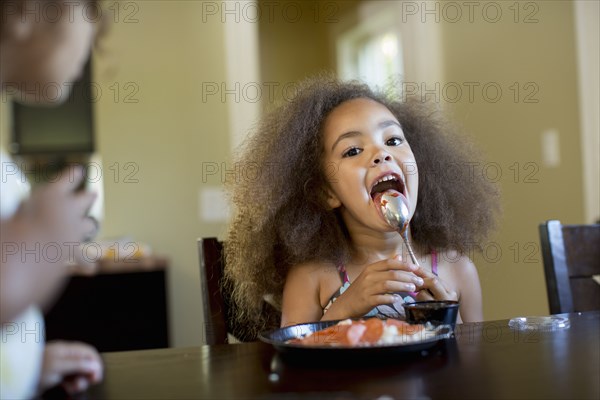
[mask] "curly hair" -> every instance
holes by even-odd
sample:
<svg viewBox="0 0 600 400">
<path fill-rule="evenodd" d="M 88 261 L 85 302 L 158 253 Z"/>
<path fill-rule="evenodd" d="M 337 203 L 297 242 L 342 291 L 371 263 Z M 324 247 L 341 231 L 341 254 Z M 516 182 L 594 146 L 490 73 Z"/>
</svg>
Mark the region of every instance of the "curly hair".
<svg viewBox="0 0 600 400">
<path fill-rule="evenodd" d="M 369 98 L 386 106 L 399 121 L 417 162 L 419 173 L 418 204 L 411 223 L 412 240 L 415 247 L 421 250 L 431 249 L 465 251 L 481 244 L 494 227 L 499 206 L 498 189 L 482 175 L 474 173 L 474 166 L 479 165 L 472 147 L 464 138 L 451 132 L 437 110 L 417 101 L 402 101 L 373 91 L 360 81 L 344 82 L 325 74 L 302 82 L 295 98 L 267 115 L 243 144 L 236 165 L 241 169 L 254 171 L 229 186 L 234 213 L 225 241 L 225 278 L 236 304 L 238 323 L 254 325 L 258 331 L 267 327 L 264 312 L 264 296 L 271 295 L 279 305 L 287 272 L 292 265 L 313 261 L 336 263 L 348 260 L 351 248 L 350 236 L 338 212 L 327 206 L 327 173 L 324 169 L 322 159 L 324 151 L 322 125 L 331 111 L 344 102 L 358 98 Z"/>
</svg>

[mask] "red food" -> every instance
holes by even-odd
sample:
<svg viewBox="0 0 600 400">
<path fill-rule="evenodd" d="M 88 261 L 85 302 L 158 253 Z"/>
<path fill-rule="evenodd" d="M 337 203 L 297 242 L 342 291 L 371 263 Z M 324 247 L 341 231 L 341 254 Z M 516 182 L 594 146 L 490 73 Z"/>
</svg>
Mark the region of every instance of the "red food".
<svg viewBox="0 0 600 400">
<path fill-rule="evenodd" d="M 309 335 L 302 338 L 291 339 L 288 343 L 299 344 L 310 346 L 342 346 L 373 345 L 378 343 L 382 338 L 386 326 L 395 326 L 399 336 L 411 336 L 420 332 L 424 329 L 424 325 L 411 325 L 404 321 L 396 320 L 392 319 L 382 320 L 378 318 L 372 318 L 365 320 L 351 321 L 347 320 Z"/>
<path fill-rule="evenodd" d="M 362 342 L 369 343 L 375 343 L 380 340 L 381 336 L 383 335 L 384 327 L 384 323 L 381 319 L 377 318 L 371 318 L 364 321 L 364 325 L 366 326 L 366 330 L 362 338 Z"/>
<path fill-rule="evenodd" d="M 355 345 L 359 342 L 365 331 L 367 329 L 365 325 L 360 323 L 355 324 L 340 325 L 338 324 L 316 332 L 311 335 L 304 338 L 294 339 L 289 343 L 296 343 L 310 346 L 313 345 L 342 345 L 351 346 Z"/>
</svg>

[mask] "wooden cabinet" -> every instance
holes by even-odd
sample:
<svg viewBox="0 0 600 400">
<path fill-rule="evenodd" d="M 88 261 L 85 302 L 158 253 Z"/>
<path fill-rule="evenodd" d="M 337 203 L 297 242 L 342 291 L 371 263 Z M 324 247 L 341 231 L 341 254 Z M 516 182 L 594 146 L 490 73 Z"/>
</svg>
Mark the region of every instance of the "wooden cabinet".
<svg viewBox="0 0 600 400">
<path fill-rule="evenodd" d="M 166 282 L 167 260 L 159 258 L 150 258 L 127 264 L 105 264 L 101 266 L 99 273 L 93 276 L 72 276 L 60 298 L 46 316 L 46 340 L 58 339 L 83 341 L 93 345 L 101 352 L 162 348 L 169 347 L 168 308 Z"/>
</svg>

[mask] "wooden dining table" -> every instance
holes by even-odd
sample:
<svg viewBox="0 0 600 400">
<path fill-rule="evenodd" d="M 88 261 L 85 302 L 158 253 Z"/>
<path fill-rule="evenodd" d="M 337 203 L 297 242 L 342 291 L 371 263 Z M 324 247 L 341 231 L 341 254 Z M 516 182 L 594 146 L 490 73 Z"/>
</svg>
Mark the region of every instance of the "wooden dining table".
<svg viewBox="0 0 600 400">
<path fill-rule="evenodd" d="M 447 398 L 504 399 L 514 398 L 529 399 L 600 399 L 600 311 L 558 315 L 569 319 L 570 327 L 556 331 L 530 330 L 514 330 L 503 320 L 457 325 L 454 338 L 442 340 L 431 348 L 414 352 L 382 354 L 376 359 L 349 358 L 341 359 L 328 356 L 326 352 L 301 360 L 283 358 L 272 345 L 260 342 L 195 347 L 108 353 L 102 355 L 105 365 L 105 381 L 83 394 L 81 398 L 94 399 L 170 399 L 181 398 L 214 399 L 306 399 L 320 398 L 343 399 L 443 399 Z"/>
</svg>

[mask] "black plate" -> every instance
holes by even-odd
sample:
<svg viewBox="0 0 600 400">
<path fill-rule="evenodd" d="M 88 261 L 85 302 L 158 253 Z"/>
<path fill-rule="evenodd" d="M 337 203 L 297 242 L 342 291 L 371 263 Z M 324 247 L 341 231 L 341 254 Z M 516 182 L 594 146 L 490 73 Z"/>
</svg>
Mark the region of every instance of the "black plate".
<svg viewBox="0 0 600 400">
<path fill-rule="evenodd" d="M 437 333 L 433 335 L 427 335 L 422 340 L 414 342 L 367 346 L 310 346 L 287 343 L 290 339 L 301 337 L 311 332 L 315 332 L 336 324 L 341 321 L 322 321 L 318 322 L 299 324 L 259 334 L 260 340 L 270 344 L 285 358 L 309 358 L 328 357 L 353 358 L 357 357 L 364 358 L 381 358 L 378 356 L 387 356 L 391 354 L 424 353 L 446 339 L 453 337 L 453 332 L 451 326 L 436 326 Z"/>
</svg>

